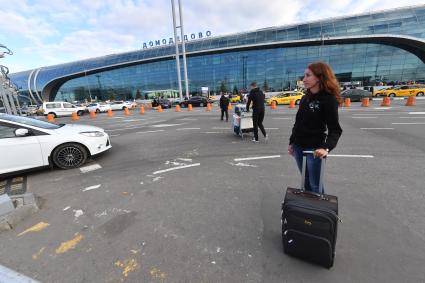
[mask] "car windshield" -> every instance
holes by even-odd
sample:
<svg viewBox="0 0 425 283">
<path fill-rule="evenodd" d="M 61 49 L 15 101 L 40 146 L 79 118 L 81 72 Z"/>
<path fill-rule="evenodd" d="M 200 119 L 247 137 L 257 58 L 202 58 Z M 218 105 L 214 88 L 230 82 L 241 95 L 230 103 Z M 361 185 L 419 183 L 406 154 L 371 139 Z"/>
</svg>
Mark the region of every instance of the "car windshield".
<svg viewBox="0 0 425 283">
<path fill-rule="evenodd" d="M 10 115 L 0 115 L 0 119 L 13 122 L 36 127 L 46 129 L 56 129 L 60 128 L 60 126 L 42 121 L 32 118 L 18 116 Z"/>
</svg>

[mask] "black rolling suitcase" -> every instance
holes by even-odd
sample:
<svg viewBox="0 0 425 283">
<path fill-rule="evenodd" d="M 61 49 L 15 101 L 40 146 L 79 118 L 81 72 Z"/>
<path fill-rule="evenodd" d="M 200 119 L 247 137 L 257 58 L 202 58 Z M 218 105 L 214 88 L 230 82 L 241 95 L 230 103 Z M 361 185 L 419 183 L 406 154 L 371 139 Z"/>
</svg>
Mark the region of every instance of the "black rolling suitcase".
<svg viewBox="0 0 425 283">
<path fill-rule="evenodd" d="M 304 190 L 304 185 L 306 166 L 306 154 L 314 153 L 310 151 L 304 151 L 303 157 L 301 189 L 292 188 L 288 187 L 282 207 L 282 234 L 283 248 L 285 253 L 323 266 L 329 268 L 333 266 L 337 234 L 338 212 L 338 198 L 335 196 L 323 194 L 323 185 L 324 165 L 326 158 L 322 159 L 321 165 L 320 182 L 321 194 L 310 192 Z"/>
</svg>

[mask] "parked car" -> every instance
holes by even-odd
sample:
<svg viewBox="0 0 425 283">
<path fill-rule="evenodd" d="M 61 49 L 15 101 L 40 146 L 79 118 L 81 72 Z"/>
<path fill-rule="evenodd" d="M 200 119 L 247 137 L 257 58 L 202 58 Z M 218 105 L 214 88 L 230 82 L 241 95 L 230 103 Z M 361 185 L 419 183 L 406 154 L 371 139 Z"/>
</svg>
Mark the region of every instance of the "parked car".
<svg viewBox="0 0 425 283">
<path fill-rule="evenodd" d="M 20 112 L 24 115 L 25 115 L 29 116 L 34 115 L 36 114 L 39 107 L 40 106 L 34 105 L 25 105 L 20 108 Z"/>
<path fill-rule="evenodd" d="M 165 109 L 168 108 L 172 108 L 172 102 L 170 100 L 166 99 L 161 99 L 157 100 L 155 98 L 152 102 L 152 107 L 156 107 L 160 105 L 161 107 L 161 108 Z"/>
<path fill-rule="evenodd" d="M 45 115 L 52 114 L 55 116 L 53 117 L 62 116 L 69 116 L 73 113 L 75 112 L 80 116 L 84 114 L 86 110 L 85 107 L 79 107 L 67 102 L 56 101 L 54 102 L 44 102 L 42 106 L 43 114 Z"/>
<path fill-rule="evenodd" d="M 391 89 L 386 90 L 381 96 L 395 97 L 408 96 L 424 96 L 425 92 L 425 85 L 401 85 L 395 87 Z"/>
<path fill-rule="evenodd" d="M 366 90 L 358 89 L 348 89 L 346 90 L 341 92 L 341 99 L 350 98 L 350 101 L 354 102 L 359 101 L 357 102 L 361 102 L 363 98 L 369 98 L 370 101 L 372 98 L 372 93 Z"/>
<path fill-rule="evenodd" d="M 112 110 L 124 110 L 126 108 L 131 109 L 132 107 L 132 106 L 130 102 L 120 101 L 113 101 L 115 102 L 111 102 L 110 105 Z"/>
<path fill-rule="evenodd" d="M 188 107 L 188 104 L 190 104 L 194 107 L 206 107 L 209 102 L 210 102 L 207 98 L 200 96 L 194 96 L 190 98 L 181 102 L 180 101 L 180 106 L 183 107 Z"/>
<path fill-rule="evenodd" d="M 69 169 L 78 167 L 85 163 L 88 157 L 96 155 L 110 149 L 111 145 L 108 134 L 101 128 L 87 125 L 69 124 L 62 124 L 58 125 L 38 120 L 33 118 L 4 114 L 0 114 L 0 175 L 7 174 L 28 169 L 52 165 L 56 166 L 63 169 Z"/>
<path fill-rule="evenodd" d="M 112 109 L 110 104 L 102 103 L 92 103 L 87 106 L 87 110 L 90 112 L 95 111 L 97 113 L 103 112 L 107 112 L 107 111 Z"/>
<path fill-rule="evenodd" d="M 276 105 L 282 104 L 283 105 L 289 105 L 291 100 L 294 100 L 295 104 L 297 104 L 298 105 L 304 93 L 295 91 L 289 91 L 273 96 L 266 100 L 267 105 L 271 105 L 273 101 L 277 104 Z"/>
</svg>

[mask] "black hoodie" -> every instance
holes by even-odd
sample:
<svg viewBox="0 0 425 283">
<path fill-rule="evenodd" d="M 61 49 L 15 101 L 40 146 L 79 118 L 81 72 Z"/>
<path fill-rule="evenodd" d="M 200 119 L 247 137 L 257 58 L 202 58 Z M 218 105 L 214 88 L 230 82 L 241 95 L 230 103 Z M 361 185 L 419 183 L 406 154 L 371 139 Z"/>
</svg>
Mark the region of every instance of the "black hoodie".
<svg viewBox="0 0 425 283">
<path fill-rule="evenodd" d="M 338 102 L 334 95 L 321 91 L 315 95 L 309 94 L 305 95 L 301 100 L 289 142 L 291 144 L 295 144 L 301 147 L 308 148 L 323 148 L 331 150 L 336 147 L 338 141 L 342 133 L 342 129 L 339 123 L 338 112 Z"/>
</svg>

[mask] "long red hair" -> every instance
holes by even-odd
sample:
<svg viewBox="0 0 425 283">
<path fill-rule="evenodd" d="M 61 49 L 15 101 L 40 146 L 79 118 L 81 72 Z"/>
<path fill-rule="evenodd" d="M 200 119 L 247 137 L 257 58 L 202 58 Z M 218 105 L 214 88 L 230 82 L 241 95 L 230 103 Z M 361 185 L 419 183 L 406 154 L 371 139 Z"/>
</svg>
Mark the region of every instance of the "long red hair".
<svg viewBox="0 0 425 283">
<path fill-rule="evenodd" d="M 323 62 L 316 62 L 308 65 L 308 67 L 319 80 L 320 85 L 320 89 L 325 91 L 330 94 L 335 96 L 338 102 L 341 103 L 340 88 L 340 86 L 338 80 L 337 80 L 333 71 L 329 65 Z"/>
</svg>

